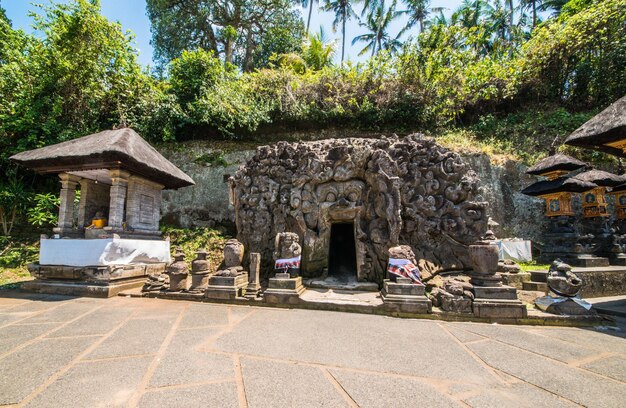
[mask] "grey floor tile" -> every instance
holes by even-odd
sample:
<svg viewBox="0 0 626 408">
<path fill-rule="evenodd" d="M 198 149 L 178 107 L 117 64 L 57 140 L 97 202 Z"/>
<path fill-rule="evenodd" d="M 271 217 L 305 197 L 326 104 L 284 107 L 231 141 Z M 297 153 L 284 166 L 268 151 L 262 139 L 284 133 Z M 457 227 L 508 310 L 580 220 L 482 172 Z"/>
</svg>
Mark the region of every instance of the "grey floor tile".
<svg viewBox="0 0 626 408">
<path fill-rule="evenodd" d="M 26 325 L 16 324 L 0 328 L 0 354 L 6 352 L 51 330 L 59 326 L 58 324 L 52 323 L 43 323 L 41 324 L 32 324 Z"/>
<path fill-rule="evenodd" d="M 611 356 L 588 363 L 581 367 L 599 374 L 607 376 L 626 383 L 626 359 L 618 356 Z"/>
<path fill-rule="evenodd" d="M 515 377 L 573 401 L 586 406 L 606 408 L 613 407 L 623 407 L 626 396 L 626 384 L 604 379 L 583 370 L 577 369 L 516 348 L 491 341 L 471 344 L 467 345 L 489 365 Z"/>
<path fill-rule="evenodd" d="M 0 404 L 6 404 L 17 403 L 21 401 L 56 372 L 66 365 L 94 342 L 96 338 L 78 338 L 74 339 L 44 339 L 26 347 L 0 360 Z"/>
<path fill-rule="evenodd" d="M 132 313 L 133 309 L 105 307 L 97 310 L 69 324 L 49 335 L 49 337 L 66 337 L 88 335 L 102 335 L 107 333 L 118 325 Z"/>
<path fill-rule="evenodd" d="M 239 407 L 238 396 L 236 385 L 234 381 L 214 384 L 208 384 L 190 387 L 149 391 L 144 394 L 139 404 L 139 408 L 151 408 L 155 407 L 164 408 L 177 408 L 181 407 L 192 408 L 235 408 Z"/>
<path fill-rule="evenodd" d="M 244 386 L 249 407 L 322 407 L 347 407 L 347 403 L 335 389 L 334 385 L 329 382 L 319 368 L 301 365 L 243 358 L 241 362 Z"/>
<path fill-rule="evenodd" d="M 144 357 L 92 362 L 77 364 L 54 382 L 26 406 L 39 408 L 64 406 L 79 407 L 120 407 L 125 406 L 136 390 L 137 386 L 143 377 L 152 359 Z"/>
<path fill-rule="evenodd" d="M 528 408 L 546 407 L 557 408 L 572 408 L 580 406 L 558 397 L 553 394 L 528 384 L 522 383 L 517 383 L 511 385 L 503 386 L 481 390 L 480 394 L 464 399 L 465 403 L 474 408 L 501 408 L 505 407 Z"/>
<path fill-rule="evenodd" d="M 198 351 L 201 346 L 206 342 L 207 338 L 216 333 L 218 329 L 203 328 L 199 329 L 179 330 L 173 338 L 171 343 L 153 375 L 150 382 L 150 387 L 159 387 L 200 382 L 228 378 L 235 379 L 233 359 L 229 355 L 210 353 Z"/>
<path fill-rule="evenodd" d="M 360 407 L 365 408 L 371 407 L 404 408 L 412 406 L 435 407 L 460 407 L 460 405 L 442 391 L 422 381 L 412 379 L 384 376 L 367 373 L 359 373 L 340 370 L 331 370 L 332 374 L 345 390 Z"/>
<path fill-rule="evenodd" d="M 185 328 L 220 325 L 226 325 L 229 323 L 228 318 L 228 306 L 204 304 L 191 304 L 186 311 L 180 325 L 181 328 Z"/>
</svg>

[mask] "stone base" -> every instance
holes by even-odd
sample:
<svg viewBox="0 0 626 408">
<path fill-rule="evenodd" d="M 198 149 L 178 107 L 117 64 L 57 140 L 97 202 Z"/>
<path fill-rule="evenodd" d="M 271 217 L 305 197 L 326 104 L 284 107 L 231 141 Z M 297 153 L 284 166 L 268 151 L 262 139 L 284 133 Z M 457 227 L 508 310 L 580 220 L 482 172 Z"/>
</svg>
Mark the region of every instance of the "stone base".
<svg viewBox="0 0 626 408">
<path fill-rule="evenodd" d="M 527 310 L 520 300 L 476 299 L 475 299 L 473 303 L 473 312 L 476 317 L 483 318 L 499 318 L 508 319 L 527 318 Z"/>
<path fill-rule="evenodd" d="M 407 313 L 424 314 L 432 312 L 432 303 L 425 295 L 425 286 L 413 283 L 408 279 L 398 278 L 396 282 L 393 282 L 388 279 L 384 280 L 381 296 L 386 308 L 391 311 L 396 312 Z"/>
<path fill-rule="evenodd" d="M 611 266 L 600 268 L 583 268 L 575 267 L 571 271 L 582 280 L 583 284 L 579 295 L 584 298 L 602 297 L 609 296 L 626 295 L 626 267 L 620 266 Z M 548 271 L 530 271 L 533 281 L 542 282 L 546 282 Z"/>
<path fill-rule="evenodd" d="M 248 284 L 248 272 L 235 277 L 227 276 L 211 276 L 209 279 L 209 283 L 204 296 L 211 299 L 217 299 L 232 300 L 239 297 L 243 297 L 245 293 L 245 290 Z"/>
<path fill-rule="evenodd" d="M 245 293 L 245 297 L 249 299 L 255 299 L 259 297 L 261 293 L 261 286 L 257 283 L 249 283 L 246 288 Z"/>
<path fill-rule="evenodd" d="M 475 296 L 475 299 L 504 300 L 517 300 L 517 292 L 516 288 L 510 286 L 506 286 L 502 285 L 502 286 L 489 287 L 473 286 L 473 292 Z"/>
<path fill-rule="evenodd" d="M 555 259 L 560 258 L 564 262 L 572 266 L 581 267 L 604 267 L 609 266 L 609 258 L 602 257 L 586 254 L 564 253 L 544 253 L 538 258 L 537 262 L 541 264 L 551 264 Z"/>
<path fill-rule="evenodd" d="M 143 286 L 147 275 L 157 275 L 165 273 L 166 263 L 98 266 L 79 267 L 48 265 L 40 265 L 35 263 L 28 265 L 28 269 L 32 276 L 36 278 L 34 281 L 26 282 L 22 285 L 22 289 L 39 293 L 94 297 L 108 297 L 115 296 L 121 291 Z"/>
<path fill-rule="evenodd" d="M 519 272 L 517 273 L 501 273 L 502 281 L 503 284 L 511 286 L 517 289 L 523 289 L 523 283 L 531 281 L 531 277 L 530 273 L 526 272 Z"/>
<path fill-rule="evenodd" d="M 289 278 L 289 274 L 276 274 L 276 277 L 269 279 L 269 287 L 264 291 L 263 295 L 265 302 L 277 304 L 294 304 L 300 302 L 300 295 L 305 291 L 305 287 L 302 284 L 302 277 Z"/>
<path fill-rule="evenodd" d="M 145 278 L 137 278 L 126 280 L 119 280 L 108 283 L 85 282 L 65 280 L 43 280 L 37 279 L 22 283 L 21 288 L 26 291 L 47 294 L 88 297 L 106 298 L 116 296 L 123 291 L 139 288 L 145 283 Z"/>
<path fill-rule="evenodd" d="M 615 266 L 626 266 L 626 254 L 622 253 L 617 253 L 619 254 L 610 254 L 609 259 L 610 265 Z"/>
</svg>

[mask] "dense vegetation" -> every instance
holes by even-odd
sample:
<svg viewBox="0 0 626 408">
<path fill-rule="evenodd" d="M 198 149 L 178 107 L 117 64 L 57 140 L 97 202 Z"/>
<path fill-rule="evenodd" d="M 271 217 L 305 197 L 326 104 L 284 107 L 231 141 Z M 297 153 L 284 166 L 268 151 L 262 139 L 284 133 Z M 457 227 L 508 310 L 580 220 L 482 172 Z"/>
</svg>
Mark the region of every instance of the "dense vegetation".
<svg viewBox="0 0 626 408">
<path fill-rule="evenodd" d="M 467 0 L 448 19 L 441 10 L 432 10 L 428 0 L 307 1 L 273 0 L 191 1 L 147 0 L 147 10 L 151 23 L 157 68 L 140 67 L 132 35 L 101 16 L 98 0 L 73 0 L 61 5 L 42 6 L 35 20 L 37 36 L 13 28 L 0 6 L 0 168 L 5 175 L 0 182 L 0 222 L 3 235 L 10 235 L 12 226 L 22 219 L 43 227 L 54 221 L 54 197 L 33 196 L 35 177 L 18 174 L 7 158 L 13 153 L 55 143 L 121 124 L 131 125 L 153 142 L 171 142 L 189 139 L 221 139 L 244 140 L 281 132 L 342 128 L 387 132 L 422 131 L 449 135 L 467 142 L 482 141 L 531 161 L 556 138 L 567 134 L 605 106 L 626 93 L 626 0 L 519 1 Z M 340 44 L 327 40 L 324 32 L 309 33 L 310 12 L 314 6 L 335 12 L 334 28 L 343 34 Z M 344 61 L 345 22 L 358 20 L 367 33 L 353 39 L 370 58 L 362 62 Z M 410 17 L 399 36 L 390 32 L 390 23 L 399 15 Z M 300 16 L 298 5 L 309 7 Z"/>
</svg>

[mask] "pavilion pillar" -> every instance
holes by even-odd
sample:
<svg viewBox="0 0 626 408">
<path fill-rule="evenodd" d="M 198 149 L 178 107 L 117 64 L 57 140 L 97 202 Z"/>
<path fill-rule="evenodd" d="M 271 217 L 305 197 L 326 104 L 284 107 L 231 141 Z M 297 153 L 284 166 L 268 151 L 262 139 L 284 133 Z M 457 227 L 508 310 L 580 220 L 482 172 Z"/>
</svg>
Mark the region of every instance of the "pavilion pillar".
<svg viewBox="0 0 626 408">
<path fill-rule="evenodd" d="M 80 179 L 80 177 L 67 173 L 61 173 L 58 175 L 61 184 L 58 223 L 58 227 L 54 231 L 61 233 L 73 230 L 74 203 L 76 196 L 76 187 Z"/>
<path fill-rule="evenodd" d="M 112 184 L 110 188 L 110 199 L 108 225 L 108 229 L 117 230 L 122 230 L 125 216 L 125 208 L 128 183 L 130 174 L 125 171 L 116 169 L 110 171 Z"/>
</svg>

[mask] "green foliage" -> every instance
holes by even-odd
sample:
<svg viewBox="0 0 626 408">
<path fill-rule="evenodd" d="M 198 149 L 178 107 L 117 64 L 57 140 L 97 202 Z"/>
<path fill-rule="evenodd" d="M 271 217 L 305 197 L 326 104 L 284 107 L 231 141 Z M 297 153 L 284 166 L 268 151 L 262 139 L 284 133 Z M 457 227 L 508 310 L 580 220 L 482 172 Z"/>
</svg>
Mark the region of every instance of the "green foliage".
<svg viewBox="0 0 626 408">
<path fill-rule="evenodd" d="M 194 161 L 195 163 L 206 166 L 219 167 L 225 167 L 229 165 L 225 157 L 225 153 L 221 150 L 217 150 L 207 153 L 203 154 L 195 158 Z"/>
<path fill-rule="evenodd" d="M 196 256 L 195 251 L 203 249 L 208 252 L 207 258 L 211 261 L 211 270 L 216 271 L 223 258 L 223 248 L 228 237 L 218 230 L 210 228 L 204 228 L 182 229 L 165 226 L 161 228 L 164 236 L 169 237 L 172 250 L 178 247 L 181 247 L 186 257 L 186 261 L 190 263 Z"/>
<path fill-rule="evenodd" d="M 314 34 L 310 34 L 307 41 L 302 48 L 302 57 L 309 69 L 316 70 L 320 70 L 326 67 L 330 67 L 335 53 L 336 44 L 335 41 L 328 41 L 322 27 L 319 32 Z M 299 71 L 295 71 L 298 73 L 304 73 Z"/>
<path fill-rule="evenodd" d="M 0 236 L 0 268 L 16 268 L 25 266 L 27 263 L 36 261 L 39 253 L 38 241 L 31 237 L 12 238 Z"/>
<path fill-rule="evenodd" d="M 0 180 L 0 224 L 2 228 L 2 235 L 6 236 L 10 235 L 15 225 L 23 215 L 27 205 L 29 195 L 26 187 L 22 179 L 13 174 L 8 174 L 7 177 Z"/>
<path fill-rule="evenodd" d="M 58 218 L 58 211 L 60 203 L 60 199 L 56 196 L 50 193 L 46 194 L 35 194 L 33 198 L 33 204 L 27 211 L 28 217 L 28 221 L 31 225 L 39 227 L 56 225 Z"/>
</svg>

